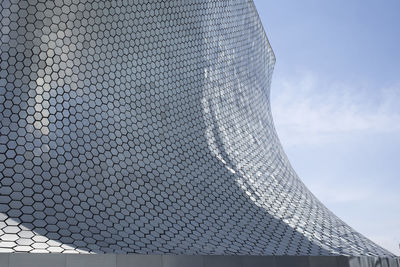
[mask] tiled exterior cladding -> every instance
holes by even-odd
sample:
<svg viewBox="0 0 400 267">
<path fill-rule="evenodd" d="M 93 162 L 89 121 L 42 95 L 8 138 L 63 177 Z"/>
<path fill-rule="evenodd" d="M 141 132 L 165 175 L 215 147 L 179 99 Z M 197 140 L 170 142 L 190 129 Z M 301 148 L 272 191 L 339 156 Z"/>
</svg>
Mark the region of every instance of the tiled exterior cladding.
<svg viewBox="0 0 400 267">
<path fill-rule="evenodd" d="M 0 98 L 1 121 L 0 154 L 0 252 L 49 252 L 232 255 L 337 255 L 394 256 L 349 227 L 318 201 L 299 179 L 285 156 L 275 131 L 270 110 L 269 91 L 275 58 L 252 1 L 243 0 L 221 1 L 147 1 L 129 0 L 105 1 L 65 0 L 50 1 L 2 0 L 0 10 L 1 31 Z"/>
</svg>

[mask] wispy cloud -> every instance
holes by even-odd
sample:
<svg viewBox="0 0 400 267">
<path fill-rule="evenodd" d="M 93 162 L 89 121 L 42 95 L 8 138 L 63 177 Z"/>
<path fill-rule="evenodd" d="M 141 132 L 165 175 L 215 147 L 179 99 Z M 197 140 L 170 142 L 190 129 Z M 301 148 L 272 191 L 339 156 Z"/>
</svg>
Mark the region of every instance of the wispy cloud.
<svg viewBox="0 0 400 267">
<path fill-rule="evenodd" d="M 325 203 L 330 204 L 343 204 L 345 203 L 366 201 L 370 199 L 376 192 L 367 187 L 354 186 L 348 187 L 344 187 L 346 186 L 342 186 L 339 194 L 337 188 L 325 182 L 317 183 L 313 180 L 313 185 L 309 186 L 312 192 L 316 192 L 319 199 Z"/>
<path fill-rule="evenodd" d="M 304 72 L 290 78 L 274 76 L 272 87 L 272 111 L 278 135 L 294 166 L 302 170 L 301 177 L 312 192 L 335 213 L 356 229 L 379 244 L 397 254 L 400 235 L 398 227 L 399 216 L 398 171 L 393 146 L 399 146 L 400 126 L 400 82 L 384 88 L 374 88 L 369 85 L 334 82 L 310 72 Z M 377 161 L 368 157 L 364 152 L 372 153 L 377 152 Z M 390 138 L 388 142 L 381 142 L 382 148 L 373 145 L 376 140 L 384 140 Z M 358 152 L 351 148 L 363 149 Z M 373 137 L 363 139 L 359 136 Z M 377 222 L 376 217 L 381 218 Z"/>
<path fill-rule="evenodd" d="M 385 88 L 368 88 L 368 86 L 337 83 L 331 83 L 318 77 L 310 71 L 293 79 L 276 79 L 272 88 L 272 110 L 277 130 L 286 147 L 299 144 L 317 144 L 331 142 L 343 136 L 353 132 L 367 131 L 369 133 L 400 132 L 400 84 Z"/>
</svg>

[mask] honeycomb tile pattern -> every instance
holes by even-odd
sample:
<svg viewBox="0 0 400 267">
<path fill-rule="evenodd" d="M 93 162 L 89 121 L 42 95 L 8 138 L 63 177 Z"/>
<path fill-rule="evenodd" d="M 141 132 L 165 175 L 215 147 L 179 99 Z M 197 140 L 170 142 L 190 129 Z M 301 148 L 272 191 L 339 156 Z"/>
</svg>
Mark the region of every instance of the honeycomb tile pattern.
<svg viewBox="0 0 400 267">
<path fill-rule="evenodd" d="M 1 32 L 0 106 L 1 112 L 0 163 L 0 252 L 130 253 L 157 254 L 284 255 L 344 255 L 395 256 L 353 230 L 328 210 L 313 196 L 296 175 L 285 156 L 275 131 L 270 111 L 269 92 L 275 58 L 252 1 L 242 0 L 165 1 L 149 0 L 62 0 L 49 1 L 33 0 L 2 0 L 0 10 Z"/>
</svg>

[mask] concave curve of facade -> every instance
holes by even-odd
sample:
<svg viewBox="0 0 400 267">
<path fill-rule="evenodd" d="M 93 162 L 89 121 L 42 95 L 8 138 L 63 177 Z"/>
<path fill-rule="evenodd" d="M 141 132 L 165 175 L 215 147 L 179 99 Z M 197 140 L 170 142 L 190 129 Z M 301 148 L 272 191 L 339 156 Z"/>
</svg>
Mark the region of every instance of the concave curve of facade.
<svg viewBox="0 0 400 267">
<path fill-rule="evenodd" d="M 220 1 L 140 1 L 136 0 L 98 1 L 71 0 L 63 1 L 5 1 L 0 2 L 1 39 L 0 102 L 1 115 L 0 160 L 0 252 L 50 252 L 233 255 L 360 255 L 395 257 L 391 253 L 370 241 L 345 224 L 316 199 L 295 174 L 283 151 L 275 131 L 270 109 L 269 92 L 275 57 L 264 31 L 253 2 L 245 0 Z"/>
</svg>

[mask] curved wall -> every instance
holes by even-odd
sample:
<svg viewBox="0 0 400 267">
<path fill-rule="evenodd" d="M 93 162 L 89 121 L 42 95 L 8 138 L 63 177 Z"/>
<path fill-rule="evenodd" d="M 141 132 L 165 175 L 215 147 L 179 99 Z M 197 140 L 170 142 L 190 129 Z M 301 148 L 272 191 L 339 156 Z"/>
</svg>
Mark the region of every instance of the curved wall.
<svg viewBox="0 0 400 267">
<path fill-rule="evenodd" d="M 349 255 L 394 256 L 349 227 L 329 211 L 310 193 L 291 168 L 276 135 L 270 110 L 269 91 L 275 58 L 252 1 L 140 1 L 136 0 L 100 1 L 69 0 L 65 1 L 7 1 L 1 3 L 1 46 L 0 97 L 1 121 L 0 154 L 0 252 L 91 252 L 167 254 L 272 255 Z"/>
</svg>

